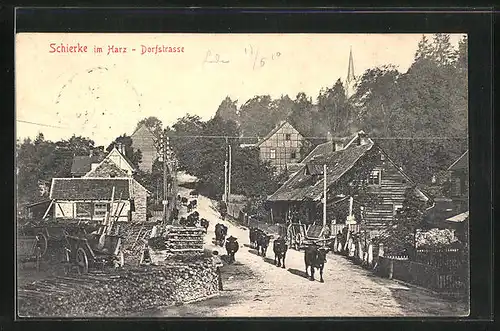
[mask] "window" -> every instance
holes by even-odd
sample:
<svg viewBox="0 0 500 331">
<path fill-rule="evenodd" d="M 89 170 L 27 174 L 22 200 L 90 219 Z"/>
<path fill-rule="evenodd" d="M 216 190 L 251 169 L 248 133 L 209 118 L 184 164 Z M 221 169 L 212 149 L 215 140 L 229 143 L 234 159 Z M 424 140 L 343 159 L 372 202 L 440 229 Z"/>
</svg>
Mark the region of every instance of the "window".
<svg viewBox="0 0 500 331">
<path fill-rule="evenodd" d="M 368 181 L 368 185 L 380 185 L 380 171 L 378 170 L 374 170 L 369 174 Z"/>
<path fill-rule="evenodd" d="M 286 141 L 290 141 L 291 139 L 291 134 L 285 134 L 285 139 Z"/>
<path fill-rule="evenodd" d="M 89 203 L 79 202 L 77 203 L 76 204 L 76 217 L 78 218 L 87 217 L 91 217 L 91 211 L 92 205 Z"/>
<path fill-rule="evenodd" d="M 271 159 L 275 159 L 276 157 L 276 151 L 275 149 L 271 149 L 270 152 L 270 157 Z"/>
<path fill-rule="evenodd" d="M 292 152 L 291 155 L 291 159 L 296 159 L 296 152 Z"/>
<path fill-rule="evenodd" d="M 105 216 L 106 210 L 107 212 L 108 204 L 104 203 L 96 203 L 94 206 L 94 216 L 97 217 L 101 217 Z"/>
<path fill-rule="evenodd" d="M 400 211 L 403 206 L 399 204 L 394 204 L 393 207 L 393 214 L 396 215 L 397 215 L 399 211 Z"/>
</svg>

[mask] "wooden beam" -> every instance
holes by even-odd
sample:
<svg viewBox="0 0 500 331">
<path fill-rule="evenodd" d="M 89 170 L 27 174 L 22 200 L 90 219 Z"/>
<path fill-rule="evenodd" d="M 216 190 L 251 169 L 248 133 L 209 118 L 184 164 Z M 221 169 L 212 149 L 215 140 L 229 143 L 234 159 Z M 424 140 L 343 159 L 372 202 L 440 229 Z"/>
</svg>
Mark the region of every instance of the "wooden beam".
<svg viewBox="0 0 500 331">
<path fill-rule="evenodd" d="M 42 219 L 45 219 L 47 216 L 51 208 L 54 203 L 55 200 L 51 200 L 51 204 L 50 202 L 49 206 L 43 216 Z"/>
</svg>

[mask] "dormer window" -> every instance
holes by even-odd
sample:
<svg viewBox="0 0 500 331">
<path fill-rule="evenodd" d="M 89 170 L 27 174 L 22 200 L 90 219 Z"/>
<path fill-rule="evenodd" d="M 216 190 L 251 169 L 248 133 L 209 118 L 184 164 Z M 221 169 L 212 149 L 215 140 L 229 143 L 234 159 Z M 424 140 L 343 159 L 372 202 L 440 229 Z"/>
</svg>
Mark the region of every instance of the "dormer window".
<svg viewBox="0 0 500 331">
<path fill-rule="evenodd" d="M 290 141 L 291 139 L 291 134 L 285 134 L 285 139 L 286 141 Z"/>
</svg>

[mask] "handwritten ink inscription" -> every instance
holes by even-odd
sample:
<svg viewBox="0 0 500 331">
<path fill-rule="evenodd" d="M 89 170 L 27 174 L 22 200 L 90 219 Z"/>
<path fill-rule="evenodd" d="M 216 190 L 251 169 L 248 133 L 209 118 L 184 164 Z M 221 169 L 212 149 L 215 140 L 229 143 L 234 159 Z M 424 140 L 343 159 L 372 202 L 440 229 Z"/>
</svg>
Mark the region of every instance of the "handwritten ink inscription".
<svg viewBox="0 0 500 331">
<path fill-rule="evenodd" d="M 254 71 L 257 68 L 264 67 L 269 60 L 273 61 L 277 59 L 281 56 L 281 52 L 276 52 L 272 53 L 269 55 L 265 56 L 261 56 L 261 54 L 259 54 L 259 50 L 257 47 L 254 51 L 254 49 L 253 45 L 249 45 L 248 47 L 245 47 L 245 54 L 252 57 L 253 63 L 253 67 Z"/>
<path fill-rule="evenodd" d="M 217 54 L 212 55 L 212 51 L 208 50 L 205 57 L 204 63 L 229 63 L 229 61 L 227 60 L 221 59 L 220 54 L 215 53 Z"/>
</svg>

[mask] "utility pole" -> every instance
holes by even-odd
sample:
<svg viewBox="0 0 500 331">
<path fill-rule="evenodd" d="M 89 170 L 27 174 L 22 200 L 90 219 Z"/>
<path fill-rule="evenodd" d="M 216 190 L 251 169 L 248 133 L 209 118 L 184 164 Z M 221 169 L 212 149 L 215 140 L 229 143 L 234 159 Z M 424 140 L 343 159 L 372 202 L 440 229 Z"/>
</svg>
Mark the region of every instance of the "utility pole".
<svg viewBox="0 0 500 331">
<path fill-rule="evenodd" d="M 163 149 L 163 202 L 162 200 L 163 206 L 163 222 L 165 225 L 168 219 L 167 216 L 168 210 L 167 206 L 168 196 L 168 185 L 167 180 L 168 174 L 167 170 L 168 164 L 167 166 L 168 159 L 167 154 L 168 156 L 168 145 L 169 143 L 166 130 L 164 130 Z"/>
<path fill-rule="evenodd" d="M 231 173 L 232 163 L 231 146 L 229 143 L 228 148 L 228 160 L 229 158 L 228 164 L 229 162 L 228 169 L 228 194 L 227 205 L 229 205 L 231 194 Z"/>
<path fill-rule="evenodd" d="M 228 167 L 227 150 L 225 154 L 224 165 L 224 193 L 222 199 L 225 202 L 227 202 L 227 197 L 228 179 Z"/>
<path fill-rule="evenodd" d="M 324 164 L 323 169 L 324 174 L 323 193 L 323 228 L 327 227 L 326 226 L 327 216 L 326 214 L 327 210 L 327 166 L 328 165 Z"/>
</svg>

